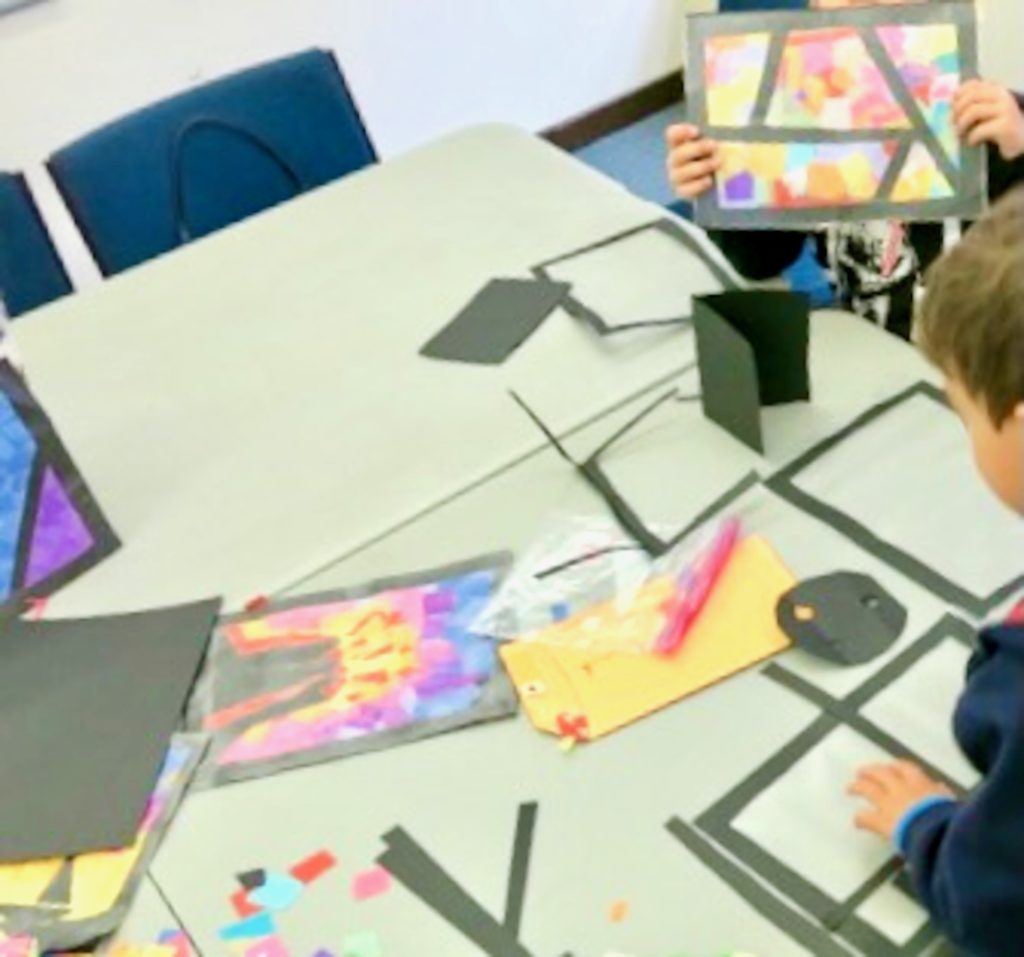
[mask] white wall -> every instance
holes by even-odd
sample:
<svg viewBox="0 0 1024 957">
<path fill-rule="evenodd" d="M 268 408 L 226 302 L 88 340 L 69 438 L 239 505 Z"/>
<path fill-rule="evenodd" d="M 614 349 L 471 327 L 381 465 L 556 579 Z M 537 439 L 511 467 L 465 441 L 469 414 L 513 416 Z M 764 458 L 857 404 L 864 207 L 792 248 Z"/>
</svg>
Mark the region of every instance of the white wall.
<svg viewBox="0 0 1024 957">
<path fill-rule="evenodd" d="M 503 119 L 536 130 L 562 121 L 679 69 L 686 10 L 710 7 L 712 0 L 51 0 L 0 19 L 0 168 L 34 164 L 68 140 L 109 119 L 203 79 L 313 44 L 336 49 L 380 151 L 387 156 L 469 123 Z"/>
<path fill-rule="evenodd" d="M 50 0 L 0 19 L 0 168 L 33 165 L 65 142 L 99 124 L 198 81 L 313 44 L 336 49 L 382 155 L 394 154 L 458 127 L 478 121 L 503 120 L 536 130 L 561 122 L 679 68 L 686 12 L 713 9 L 716 0 Z M 983 11 L 983 56 L 986 73 L 1024 89 L 1024 57 L 1018 52 L 1024 21 L 1021 0 L 979 0 Z"/>
<path fill-rule="evenodd" d="M 1024 91 L 1024 18 L 1024 2 L 1020 0 L 979 0 L 978 4 L 981 18 L 981 58 L 983 71 L 994 80 L 1004 83 L 1019 91 Z"/>
</svg>

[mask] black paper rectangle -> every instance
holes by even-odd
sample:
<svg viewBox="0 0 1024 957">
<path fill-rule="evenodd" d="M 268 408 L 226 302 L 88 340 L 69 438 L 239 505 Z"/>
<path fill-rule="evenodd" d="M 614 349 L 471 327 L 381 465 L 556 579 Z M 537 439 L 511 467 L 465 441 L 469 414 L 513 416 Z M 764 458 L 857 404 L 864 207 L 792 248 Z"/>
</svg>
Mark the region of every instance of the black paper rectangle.
<svg viewBox="0 0 1024 957">
<path fill-rule="evenodd" d="M 700 298 L 695 302 L 695 326 L 704 412 L 707 417 L 749 447 L 763 454 L 764 448 L 760 417 L 761 407 L 808 400 L 811 396 L 808 363 L 809 335 L 809 302 L 804 296 L 788 292 L 758 290 L 743 292 L 732 292 Z"/>
<path fill-rule="evenodd" d="M 494 279 L 487 284 L 454 319 L 430 340 L 421 350 L 421 355 L 432 358 L 470 363 L 495 365 L 503 362 L 538 329 L 541 324 L 564 300 L 570 289 L 570 284 L 542 280 Z"/>
<path fill-rule="evenodd" d="M 4 627 L 0 643 L 0 862 L 63 856 L 123 846 L 133 841 L 172 734 L 181 721 L 186 701 L 201 664 L 220 607 L 219 599 L 177 607 L 104 618 L 52 621 L 14 621 Z"/>
</svg>

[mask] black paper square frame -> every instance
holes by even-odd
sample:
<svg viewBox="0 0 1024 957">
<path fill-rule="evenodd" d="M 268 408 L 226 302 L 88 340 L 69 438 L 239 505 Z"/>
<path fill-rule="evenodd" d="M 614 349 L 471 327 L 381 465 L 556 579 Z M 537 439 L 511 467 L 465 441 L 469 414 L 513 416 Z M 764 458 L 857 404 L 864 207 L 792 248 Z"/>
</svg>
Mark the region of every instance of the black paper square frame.
<svg viewBox="0 0 1024 957">
<path fill-rule="evenodd" d="M 917 396 L 924 396 L 947 408 L 948 404 L 940 389 L 928 383 L 920 382 L 875 406 L 770 477 L 765 483 L 766 487 L 798 508 L 829 525 L 864 549 L 946 601 L 959 606 L 975 617 L 982 618 L 1024 587 L 1024 575 L 1016 577 L 987 595 L 977 595 L 941 574 L 917 558 L 877 536 L 868 528 L 845 513 L 797 487 L 794 480 L 799 473 L 857 432 L 868 426 L 905 402 Z"/>
<path fill-rule="evenodd" d="M 894 658 L 845 698 L 837 699 L 776 662 L 766 667 L 761 674 L 815 704 L 823 712 L 808 727 L 696 819 L 697 828 L 742 862 L 767 883 L 843 939 L 874 957 L 917 957 L 938 938 L 938 932 L 928 923 L 904 947 L 898 947 L 854 913 L 872 894 L 902 873 L 902 863 L 894 856 L 844 901 L 837 901 L 732 826 L 747 805 L 836 730 L 845 726 L 898 758 L 914 761 L 962 795 L 963 789 L 946 774 L 899 742 L 860 713 L 869 702 L 949 639 L 973 648 L 975 640 L 975 628 L 956 616 L 946 615 L 904 652 Z"/>
<path fill-rule="evenodd" d="M 662 556 L 752 488 L 761 482 L 760 475 L 753 470 L 708 505 L 681 530 L 665 540 L 651 530 L 620 493 L 602 468 L 601 459 L 606 452 L 655 410 L 671 400 L 682 401 L 698 398 L 681 396 L 677 390 L 672 390 L 656 399 L 638 412 L 607 439 L 582 464 L 576 461 L 542 420 L 515 392 L 509 392 L 512 398 L 535 424 L 562 458 L 572 465 L 605 503 L 622 529 L 633 538 L 641 548 L 654 558 Z"/>
<path fill-rule="evenodd" d="M 645 231 L 657 231 L 672 240 L 701 261 L 721 284 L 724 291 L 734 291 L 742 288 L 722 265 L 709 255 L 697 239 L 677 223 L 669 219 L 659 219 L 611 236 L 544 262 L 534 267 L 532 272 L 539 277 L 551 281 L 560 281 L 549 272 L 553 266 L 629 239 Z M 572 316 L 587 323 L 602 337 L 643 329 L 653 329 L 689 325 L 692 320 L 692 314 L 668 319 L 643 319 L 619 325 L 613 325 L 578 298 L 571 289 L 561 307 Z"/>
</svg>

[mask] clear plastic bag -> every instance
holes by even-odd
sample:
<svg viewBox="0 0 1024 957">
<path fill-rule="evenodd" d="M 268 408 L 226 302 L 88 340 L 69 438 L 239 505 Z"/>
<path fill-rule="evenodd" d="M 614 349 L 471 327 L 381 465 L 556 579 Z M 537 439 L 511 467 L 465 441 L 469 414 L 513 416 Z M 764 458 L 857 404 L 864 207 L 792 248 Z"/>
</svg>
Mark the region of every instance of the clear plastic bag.
<svg viewBox="0 0 1024 957">
<path fill-rule="evenodd" d="M 700 530 L 660 558 L 653 559 L 611 520 L 594 516 L 562 516 L 521 556 L 491 601 L 473 624 L 473 631 L 503 640 L 539 641 L 591 651 L 650 653 L 660 649 L 680 607 L 683 584 L 722 538 L 724 524 Z"/>
</svg>

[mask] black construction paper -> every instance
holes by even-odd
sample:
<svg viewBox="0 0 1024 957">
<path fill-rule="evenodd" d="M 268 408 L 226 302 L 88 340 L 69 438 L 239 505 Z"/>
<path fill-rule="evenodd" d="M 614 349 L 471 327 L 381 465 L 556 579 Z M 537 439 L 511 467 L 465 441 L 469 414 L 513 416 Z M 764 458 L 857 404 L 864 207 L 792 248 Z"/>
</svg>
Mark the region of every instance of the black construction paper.
<svg viewBox="0 0 1024 957">
<path fill-rule="evenodd" d="M 797 645 L 813 655 L 840 665 L 859 665 L 870 661 L 886 651 L 898 640 L 907 623 L 907 610 L 870 576 L 848 572 L 839 572 L 802 582 L 781 597 L 777 607 L 777 617 L 780 627 Z"/>
<path fill-rule="evenodd" d="M 746 445 L 762 454 L 764 450 L 760 411 L 762 407 L 807 400 L 811 397 L 808 364 L 810 302 L 804 296 L 788 292 L 759 290 L 727 293 L 696 299 L 694 313 L 703 407 L 706 416 Z"/>
<path fill-rule="evenodd" d="M 264 869 L 255 869 L 239 873 L 236 878 L 243 889 L 251 891 L 263 886 L 266 882 L 266 873 Z"/>
<path fill-rule="evenodd" d="M 421 355 L 432 358 L 479 364 L 501 364 L 516 350 L 564 300 L 570 288 L 570 284 L 539 280 L 493 279 L 483 288 L 458 315 L 421 349 Z"/>
<path fill-rule="evenodd" d="M 701 381 L 703 411 L 706 417 L 749 447 L 759 452 L 764 452 L 756 364 L 752 345 L 708 304 L 698 301 L 695 305 L 695 326 Z"/>
<path fill-rule="evenodd" d="M 184 606 L 112 617 L 53 621 L 12 621 L 0 634 L 0 861 L 8 862 L 62 856 L 125 846 L 134 840 L 147 802 L 206 650 L 219 609 L 219 599 Z"/>
<path fill-rule="evenodd" d="M 709 251 L 709 244 L 699 239 L 699 233 L 671 219 L 663 218 L 607 237 L 539 264 L 532 271 L 541 279 L 569 281 L 574 288 L 565 298 L 564 308 L 570 315 L 587 323 L 598 335 L 605 337 L 643 330 L 654 330 L 688 326 L 692 319 L 692 300 L 696 295 L 739 288 L 736 279 Z M 606 313 L 607 304 L 591 300 L 592 291 L 580 288 L 579 273 L 565 267 L 596 255 L 602 256 L 612 250 L 617 252 L 613 260 L 601 259 L 601 267 L 614 275 L 617 271 L 625 277 L 634 276 L 638 269 L 655 290 L 661 287 L 658 275 L 647 271 L 652 265 L 649 259 L 630 260 L 628 251 L 636 240 L 647 240 L 656 236 L 675 247 L 678 263 L 673 268 L 676 280 L 680 284 L 678 304 L 671 307 L 668 312 L 638 313 L 627 319 Z"/>
<path fill-rule="evenodd" d="M 670 400 L 688 401 L 674 390 L 660 397 L 640 411 L 609 438 L 582 463 L 577 462 L 568 452 L 549 428 L 518 394 L 510 390 L 510 396 L 534 423 L 562 458 L 575 468 L 581 476 L 604 502 L 622 529 L 633 538 L 640 547 L 653 557 L 658 557 L 666 553 L 760 482 L 760 476 L 755 472 L 750 472 L 704 508 L 680 530 L 665 538 L 649 528 L 616 488 L 604 471 L 601 464 L 602 456 L 652 412 Z"/>
</svg>

